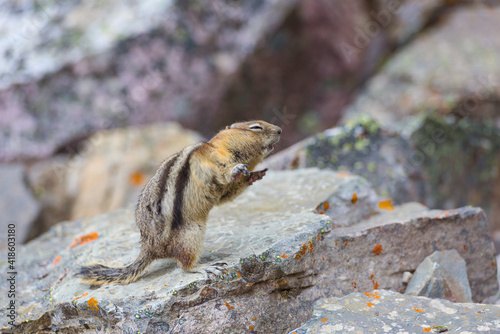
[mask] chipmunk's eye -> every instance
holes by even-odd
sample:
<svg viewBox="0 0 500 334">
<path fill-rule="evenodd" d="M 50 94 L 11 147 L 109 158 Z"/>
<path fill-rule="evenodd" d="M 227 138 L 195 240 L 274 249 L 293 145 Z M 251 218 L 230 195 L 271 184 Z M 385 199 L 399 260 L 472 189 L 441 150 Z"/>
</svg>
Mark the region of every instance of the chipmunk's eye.
<svg viewBox="0 0 500 334">
<path fill-rule="evenodd" d="M 263 130 L 263 128 L 260 124 L 256 123 L 255 124 L 251 124 L 249 127 L 250 129 L 255 131 L 259 131 Z"/>
</svg>

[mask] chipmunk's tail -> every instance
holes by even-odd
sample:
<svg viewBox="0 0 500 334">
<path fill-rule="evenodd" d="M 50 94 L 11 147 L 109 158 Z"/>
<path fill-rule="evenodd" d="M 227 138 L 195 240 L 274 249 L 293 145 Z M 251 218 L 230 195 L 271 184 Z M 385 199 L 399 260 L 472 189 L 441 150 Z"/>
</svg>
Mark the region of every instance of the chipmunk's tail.
<svg viewBox="0 0 500 334">
<path fill-rule="evenodd" d="M 138 277 L 154 259 L 154 258 L 142 252 L 141 252 L 138 258 L 130 264 L 124 267 L 110 267 L 100 264 L 91 264 L 81 267 L 79 271 L 76 275 L 80 277 L 83 282 L 91 284 L 101 285 L 115 283 L 127 284 L 136 280 Z"/>
</svg>

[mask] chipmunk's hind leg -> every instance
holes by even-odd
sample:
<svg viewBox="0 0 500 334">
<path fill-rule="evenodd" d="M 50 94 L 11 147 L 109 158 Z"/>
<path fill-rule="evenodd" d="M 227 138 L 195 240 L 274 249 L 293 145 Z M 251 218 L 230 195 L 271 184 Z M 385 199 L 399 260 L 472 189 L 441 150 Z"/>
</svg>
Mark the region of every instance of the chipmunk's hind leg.
<svg viewBox="0 0 500 334">
<path fill-rule="evenodd" d="M 171 250 L 171 256 L 175 258 L 179 263 L 184 271 L 191 273 L 201 273 L 207 279 L 209 279 L 209 273 L 218 276 L 222 275 L 222 272 L 227 264 L 223 262 L 218 262 L 202 268 L 195 266 L 202 251 L 203 241 L 205 232 L 204 225 L 196 223 L 188 223 L 189 228 L 182 229 L 178 233 L 174 233 L 171 238 L 172 242 L 169 246 Z"/>
<path fill-rule="evenodd" d="M 186 222 L 183 228 L 177 230 L 173 229 L 168 241 L 167 240 L 169 257 L 172 257 L 176 259 L 184 270 L 188 272 L 195 266 L 198 259 L 201 254 L 203 245 L 203 241 L 205 233 L 205 227 L 204 223 L 192 222 Z"/>
</svg>

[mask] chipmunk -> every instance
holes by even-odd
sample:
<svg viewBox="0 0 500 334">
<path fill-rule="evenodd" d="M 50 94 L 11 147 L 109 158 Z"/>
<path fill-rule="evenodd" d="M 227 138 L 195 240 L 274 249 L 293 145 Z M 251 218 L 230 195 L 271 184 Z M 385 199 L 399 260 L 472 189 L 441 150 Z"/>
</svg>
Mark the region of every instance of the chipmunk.
<svg viewBox="0 0 500 334">
<path fill-rule="evenodd" d="M 190 146 L 166 159 L 146 185 L 139 197 L 135 215 L 135 219 L 141 235 L 141 250 L 137 259 L 125 267 L 116 268 L 98 264 L 83 266 L 77 274 L 84 282 L 92 284 L 107 284 L 115 282 L 127 284 L 137 279 L 149 264 L 156 259 L 175 258 L 186 272 L 192 272 L 201 253 L 209 211 L 215 206 L 233 200 L 254 182 L 263 178 L 268 170 L 253 171 L 256 165 L 262 161 L 273 149 L 275 144 L 279 141 L 282 130 L 278 127 L 263 121 L 251 121 L 232 124 L 220 132 L 209 141 Z M 209 273 L 219 274 L 223 263 L 216 263 L 200 271 L 207 279 Z"/>
</svg>

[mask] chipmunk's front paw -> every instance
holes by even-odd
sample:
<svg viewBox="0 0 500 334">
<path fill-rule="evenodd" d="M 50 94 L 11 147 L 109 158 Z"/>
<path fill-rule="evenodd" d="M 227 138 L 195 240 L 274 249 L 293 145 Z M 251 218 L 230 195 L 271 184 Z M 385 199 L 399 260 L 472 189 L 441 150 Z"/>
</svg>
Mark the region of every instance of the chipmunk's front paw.
<svg viewBox="0 0 500 334">
<path fill-rule="evenodd" d="M 231 176 L 233 181 L 235 181 L 239 179 L 242 174 L 249 177 L 250 173 L 247 168 L 248 166 L 248 164 L 238 164 L 232 169 Z"/>
<path fill-rule="evenodd" d="M 248 181 L 249 185 L 252 185 L 253 183 L 254 182 L 262 179 L 266 174 L 267 169 L 268 170 L 266 167 L 266 169 L 259 171 L 251 172 Z"/>
</svg>

